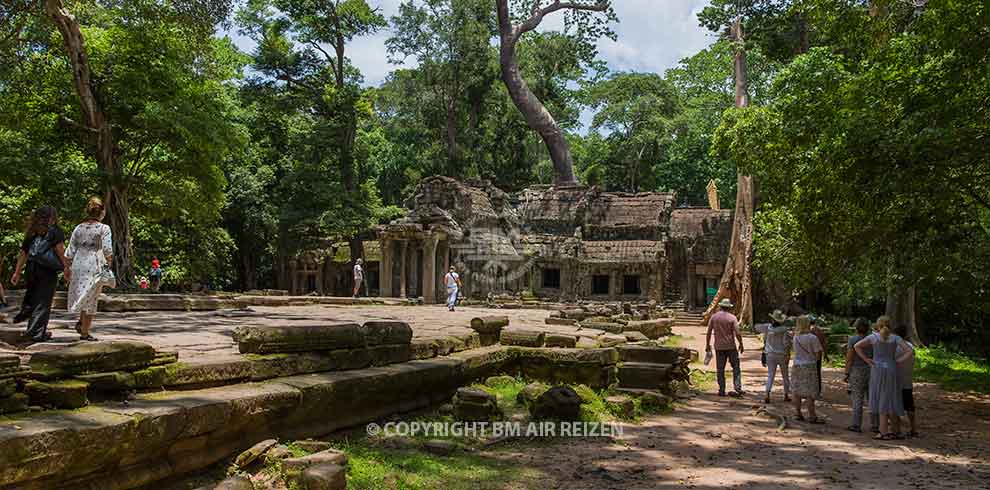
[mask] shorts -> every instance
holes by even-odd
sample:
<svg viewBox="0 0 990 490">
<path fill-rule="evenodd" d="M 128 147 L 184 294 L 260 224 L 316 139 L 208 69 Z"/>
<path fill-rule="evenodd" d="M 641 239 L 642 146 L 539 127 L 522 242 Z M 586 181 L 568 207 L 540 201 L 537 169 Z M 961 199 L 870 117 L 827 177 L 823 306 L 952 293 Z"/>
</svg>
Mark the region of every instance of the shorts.
<svg viewBox="0 0 990 490">
<path fill-rule="evenodd" d="M 915 411 L 915 406 L 913 394 L 913 389 L 909 388 L 905 389 L 902 389 L 902 397 L 904 410 L 907 412 L 914 413 Z"/>
</svg>

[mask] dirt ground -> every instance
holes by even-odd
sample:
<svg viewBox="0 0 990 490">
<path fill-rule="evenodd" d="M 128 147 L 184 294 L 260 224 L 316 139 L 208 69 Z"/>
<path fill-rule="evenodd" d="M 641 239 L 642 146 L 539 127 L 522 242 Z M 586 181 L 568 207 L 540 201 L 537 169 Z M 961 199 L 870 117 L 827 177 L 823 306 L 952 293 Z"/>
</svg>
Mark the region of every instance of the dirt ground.
<svg viewBox="0 0 990 490">
<path fill-rule="evenodd" d="M 918 410 L 920 438 L 897 441 L 872 441 L 871 434 L 846 432 L 850 416 L 841 370 L 828 369 L 825 375 L 825 396 L 818 406 L 828 424 L 812 425 L 794 421 L 792 404 L 783 402 L 779 374 L 769 411 L 787 417 L 786 428 L 779 430 L 779 419 L 756 411 L 762 405 L 766 370 L 760 364 L 759 341 L 755 336 L 744 339 L 747 350 L 742 359 L 744 385 L 747 395 L 740 399 L 716 397 L 714 388 L 680 404 L 672 414 L 647 418 L 640 424 L 625 424 L 622 438 L 613 442 L 607 439 L 575 439 L 515 452 L 492 454 L 543 470 L 552 489 L 764 489 L 787 488 L 816 489 L 848 488 L 853 489 L 990 488 L 990 397 L 946 392 L 931 384 L 914 383 Z M 688 337 L 684 346 L 704 351 L 704 328 L 696 327 L 674 332 Z"/>
</svg>

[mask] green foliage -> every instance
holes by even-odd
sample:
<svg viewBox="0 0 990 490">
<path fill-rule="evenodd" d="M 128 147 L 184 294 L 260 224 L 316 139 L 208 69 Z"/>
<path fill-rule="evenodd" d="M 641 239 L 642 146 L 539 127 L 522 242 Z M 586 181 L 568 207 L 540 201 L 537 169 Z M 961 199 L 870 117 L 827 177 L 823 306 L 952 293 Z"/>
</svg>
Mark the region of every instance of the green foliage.
<svg viewBox="0 0 990 490">
<path fill-rule="evenodd" d="M 981 393 L 990 393 L 990 365 L 985 358 L 981 361 L 941 346 L 920 347 L 915 349 L 916 361 L 914 375 L 914 380 L 933 382 L 937 383 L 945 389 L 955 391 L 973 391 Z"/>
</svg>

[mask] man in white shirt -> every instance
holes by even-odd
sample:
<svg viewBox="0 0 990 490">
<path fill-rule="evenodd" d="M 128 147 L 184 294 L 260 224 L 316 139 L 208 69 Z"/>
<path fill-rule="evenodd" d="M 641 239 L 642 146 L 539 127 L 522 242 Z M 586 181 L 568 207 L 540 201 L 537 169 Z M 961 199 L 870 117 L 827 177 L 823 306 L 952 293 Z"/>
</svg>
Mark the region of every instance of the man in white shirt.
<svg viewBox="0 0 990 490">
<path fill-rule="evenodd" d="M 454 266 L 451 266 L 448 273 L 444 277 L 444 284 L 446 288 L 448 296 L 447 300 L 447 304 L 449 311 L 455 311 L 455 307 L 461 282 Z"/>
<path fill-rule="evenodd" d="M 764 345 L 765 365 L 768 370 L 765 393 L 765 403 L 770 403 L 770 396 L 777 370 L 781 370 L 784 390 L 784 402 L 790 401 L 790 388 L 788 366 L 793 339 L 790 328 L 783 326 L 787 316 L 780 310 L 775 310 L 770 316 L 772 323 L 755 325 L 754 329 L 764 336 Z"/>
<path fill-rule="evenodd" d="M 363 281 L 363 266 L 362 268 L 363 260 L 360 258 L 358 258 L 355 263 L 353 270 L 354 287 L 353 292 L 353 297 L 357 298 L 359 293 L 360 287 Z"/>
</svg>

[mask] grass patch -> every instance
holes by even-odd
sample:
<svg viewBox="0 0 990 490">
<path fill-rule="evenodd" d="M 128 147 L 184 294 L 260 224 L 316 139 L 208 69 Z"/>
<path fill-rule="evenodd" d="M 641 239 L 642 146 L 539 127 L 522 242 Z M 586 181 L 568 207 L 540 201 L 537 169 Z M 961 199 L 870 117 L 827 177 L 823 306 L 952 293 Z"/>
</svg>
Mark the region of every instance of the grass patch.
<svg viewBox="0 0 990 490">
<path fill-rule="evenodd" d="M 701 391 L 711 391 L 716 385 L 716 374 L 713 372 L 706 371 L 699 369 L 692 369 L 690 373 L 690 379 L 692 387 L 696 390 Z"/>
<path fill-rule="evenodd" d="M 458 453 L 441 457 L 417 451 L 387 451 L 352 441 L 345 441 L 334 446 L 348 455 L 348 489 L 366 490 L 389 488 L 415 490 L 431 490 L 435 489 L 458 490 L 521 488 L 545 488 L 546 475 L 532 468 L 521 467 L 516 463 L 465 453 Z"/>
<path fill-rule="evenodd" d="M 916 348 L 916 361 L 914 375 L 915 380 L 937 383 L 945 389 L 953 391 L 974 391 L 982 393 L 990 393 L 990 364 L 978 361 L 964 355 L 941 346 Z"/>
</svg>

